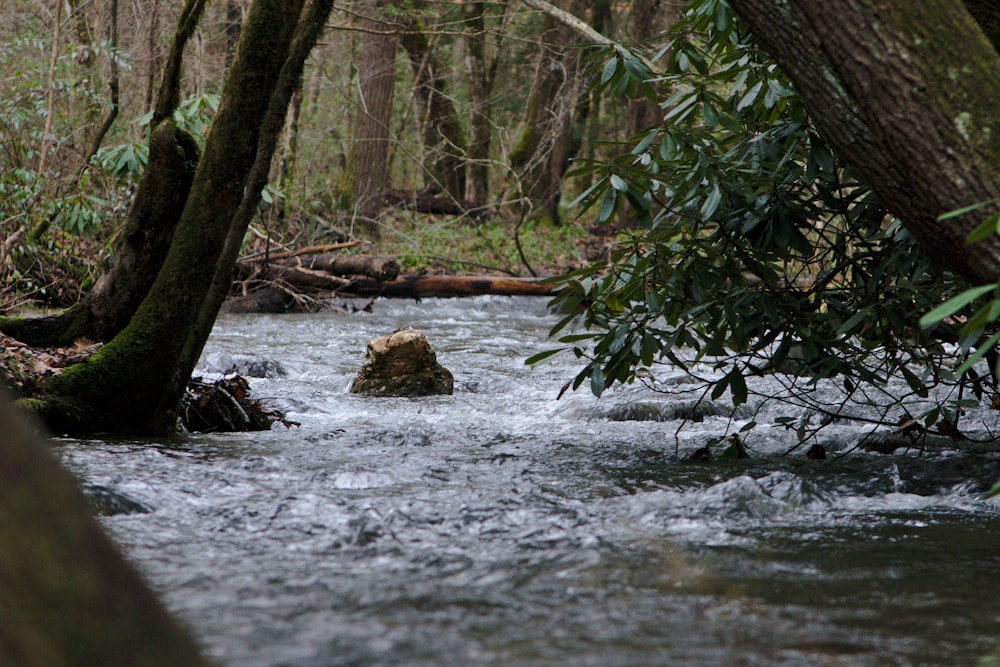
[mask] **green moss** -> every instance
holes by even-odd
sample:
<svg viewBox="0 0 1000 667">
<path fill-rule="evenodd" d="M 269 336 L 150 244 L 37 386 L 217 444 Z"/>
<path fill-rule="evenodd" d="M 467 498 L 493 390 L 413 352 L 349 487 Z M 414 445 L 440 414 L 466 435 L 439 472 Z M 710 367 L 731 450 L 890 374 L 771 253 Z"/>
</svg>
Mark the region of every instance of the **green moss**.
<svg viewBox="0 0 1000 667">
<path fill-rule="evenodd" d="M 412 212 L 391 210 L 382 215 L 386 222 L 381 236 L 370 252 L 378 255 L 394 257 L 407 273 L 439 272 L 452 273 L 493 273 L 504 272 L 527 277 L 531 273 L 521 260 L 517 247 L 518 238 L 529 264 L 539 274 L 552 274 L 581 266 L 586 260 L 580 247 L 593 235 L 581 225 L 570 224 L 555 226 L 541 222 L 530 221 L 521 226 L 515 238 L 516 223 L 498 216 L 478 225 L 461 218 L 442 216 L 427 216 Z"/>
<path fill-rule="evenodd" d="M 49 408 L 49 403 L 44 400 L 36 398 L 20 398 L 15 403 L 18 407 L 39 415 L 43 415 Z"/>
<path fill-rule="evenodd" d="M 531 123 L 525 125 L 518 137 L 517 141 L 511 150 L 510 157 L 510 162 L 515 168 L 526 164 L 534 153 L 537 147 L 539 139 L 538 134 L 538 129 Z"/>
</svg>

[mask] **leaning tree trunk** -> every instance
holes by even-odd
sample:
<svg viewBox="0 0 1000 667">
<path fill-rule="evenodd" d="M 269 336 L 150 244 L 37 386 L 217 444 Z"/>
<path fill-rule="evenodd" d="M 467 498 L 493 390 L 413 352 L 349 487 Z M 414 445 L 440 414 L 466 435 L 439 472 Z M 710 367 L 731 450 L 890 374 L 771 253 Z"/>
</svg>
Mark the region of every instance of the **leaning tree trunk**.
<svg viewBox="0 0 1000 667">
<path fill-rule="evenodd" d="M 836 2 L 756 0 L 730 0 L 734 9 L 793 81 L 815 123 L 826 140 L 926 248 L 931 256 L 972 282 L 990 283 L 1000 279 L 1000 235 L 969 246 L 964 238 L 984 218 L 998 209 L 997 203 L 941 222 L 940 215 L 977 203 L 990 201 L 1000 196 L 1000 115 L 996 111 L 1000 92 L 1000 56 L 960 0 L 841 0 Z M 975 13 L 988 18 L 997 13 L 983 10 Z M 991 3 L 969 1 L 977 9 Z M 995 36 L 995 24 L 986 28 Z"/>
<path fill-rule="evenodd" d="M 175 428 L 178 402 L 211 329 L 231 277 L 239 245 L 259 198 L 290 97 L 301 75 L 303 64 L 332 6 L 332 0 L 311 0 L 302 19 L 303 1 L 255 0 L 249 11 L 235 59 L 224 85 L 221 104 L 170 249 L 154 284 L 126 328 L 86 362 L 71 367 L 52 379 L 44 414 L 58 430 L 163 433 Z"/>
<path fill-rule="evenodd" d="M 359 77 L 360 96 L 354 123 L 354 138 L 343 176 L 343 191 L 350 208 L 359 219 L 364 230 L 373 236 L 378 234 L 376 219 L 382 205 L 382 192 L 386 183 L 387 160 L 390 138 L 390 122 L 395 81 L 395 55 L 398 39 L 391 24 L 378 18 L 380 8 L 395 6 L 395 0 L 377 0 L 368 6 L 363 24 L 366 33 L 362 50 Z"/>
<path fill-rule="evenodd" d="M 0 439 L 0 569 L 0 664 L 21 667 L 49 667 L 53 665 L 149 665 L 185 667 L 210 664 L 198 655 L 196 644 L 169 616 L 132 565 L 118 551 L 101 530 L 73 479 L 48 456 L 35 423 L 15 409 L 0 387 L 0 422 L 4 427 L 4 437 Z"/>
</svg>

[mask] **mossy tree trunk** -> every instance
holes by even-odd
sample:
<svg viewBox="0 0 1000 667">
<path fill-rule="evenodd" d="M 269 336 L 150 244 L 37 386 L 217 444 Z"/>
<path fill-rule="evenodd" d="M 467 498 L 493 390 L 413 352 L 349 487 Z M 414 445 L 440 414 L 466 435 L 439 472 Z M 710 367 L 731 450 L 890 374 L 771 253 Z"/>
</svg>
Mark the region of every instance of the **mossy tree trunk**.
<svg viewBox="0 0 1000 667">
<path fill-rule="evenodd" d="M 291 1 L 255 0 L 250 7 L 234 62 L 228 74 L 213 129 L 195 173 L 191 189 L 161 271 L 127 326 L 88 361 L 72 366 L 51 381 L 49 398 L 44 414 L 57 430 L 162 433 L 174 430 L 178 404 L 230 284 L 239 247 L 259 199 L 291 96 L 299 82 L 304 61 L 319 35 L 332 6 L 332 0 Z"/>
<path fill-rule="evenodd" d="M 5 427 L 0 443 L 0 583 L 0 664 L 22 667 L 49 667 L 83 665 L 114 665 L 195 667 L 208 664 L 199 654 L 194 642 L 167 614 L 135 569 L 125 560 L 99 528 L 74 480 L 49 457 L 36 433 L 37 427 L 24 413 L 16 412 L 4 390 L 0 390 L 0 421 Z"/>
<path fill-rule="evenodd" d="M 822 135 L 936 259 L 975 284 L 1000 280 L 1000 237 L 995 235 L 971 246 L 964 239 L 984 218 L 999 209 L 995 203 L 963 215 L 939 221 L 941 214 L 1000 197 L 1000 114 L 996 113 L 1000 90 L 1000 57 L 989 39 L 996 36 L 994 3 L 953 0 L 843 0 L 836 2 L 753 0 L 731 0 L 732 6 L 792 80 Z M 985 22 L 987 33 L 976 23 L 973 14 Z"/>
</svg>

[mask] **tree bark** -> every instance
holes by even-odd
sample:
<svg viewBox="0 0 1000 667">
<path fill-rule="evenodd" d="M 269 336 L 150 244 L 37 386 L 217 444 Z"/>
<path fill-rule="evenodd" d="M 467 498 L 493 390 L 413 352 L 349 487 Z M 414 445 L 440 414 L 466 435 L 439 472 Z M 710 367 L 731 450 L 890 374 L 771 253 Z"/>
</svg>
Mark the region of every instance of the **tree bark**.
<svg viewBox="0 0 1000 667">
<path fill-rule="evenodd" d="M 964 239 L 979 222 L 999 208 L 995 204 L 940 222 L 938 216 L 974 204 L 990 201 L 1000 195 L 1000 116 L 996 112 L 996 101 L 1000 96 L 1000 56 L 960 0 L 929 0 L 917 3 L 900 0 L 841 0 L 837 2 L 754 0 L 731 0 L 734 9 L 794 83 L 821 134 L 834 149 L 937 260 L 975 284 L 1000 280 L 1000 237 L 994 236 L 969 246 Z"/>
<path fill-rule="evenodd" d="M 303 1 L 255 0 L 249 11 L 235 60 L 227 76 L 220 107 L 169 251 L 154 284 L 126 328 L 86 362 L 68 368 L 50 383 L 51 396 L 43 413 L 59 431 L 169 432 L 175 429 L 178 403 L 230 284 L 238 248 L 260 196 L 291 94 L 298 84 L 304 62 L 332 7 L 332 0 L 312 0 L 303 12 Z"/>
<path fill-rule="evenodd" d="M 360 95 L 354 122 L 354 139 L 343 176 L 343 189 L 348 205 L 367 233 L 374 236 L 379 235 L 376 220 L 382 205 L 381 195 L 386 183 L 387 158 L 390 139 L 390 125 L 395 79 L 395 56 L 398 37 L 393 31 L 393 25 L 379 18 L 381 8 L 395 6 L 395 0 L 377 0 L 368 5 L 362 27 L 366 32 L 362 49 L 359 76 Z"/>
<path fill-rule="evenodd" d="M 519 137 L 511 152 L 511 166 L 520 180 L 522 193 L 529 201 L 532 208 L 531 215 L 556 223 L 560 221 L 558 208 L 565 169 L 579 144 L 578 135 L 574 137 L 578 97 L 581 91 L 577 77 L 580 64 L 580 50 L 567 48 L 578 34 L 588 34 L 593 31 L 574 15 L 544 2 L 533 0 L 528 5 L 545 7 L 545 25 L 540 44 L 541 54 L 537 69 L 538 73 L 528 99 Z M 578 0 L 571 0 L 571 6 L 580 12 L 585 5 Z"/>
<path fill-rule="evenodd" d="M 490 99 L 499 58 L 494 57 L 490 63 L 487 58 L 486 21 L 486 2 L 471 0 L 462 4 L 467 55 L 466 70 L 468 81 L 469 108 L 466 185 L 464 195 L 467 200 L 487 202 L 489 194 L 489 172 L 492 117 Z M 503 5 L 504 12 L 507 7 L 506 1 Z"/>
<path fill-rule="evenodd" d="M 417 100 L 424 150 L 421 159 L 425 187 L 442 191 L 451 198 L 458 199 L 463 197 L 465 189 L 465 165 L 466 139 L 457 110 L 448 89 L 446 72 L 424 24 L 419 18 L 413 18 L 402 35 L 400 41 L 409 58 L 413 75 L 414 92 Z"/>
<path fill-rule="evenodd" d="M 49 457 L 37 434 L 39 426 L 13 407 L 5 391 L 0 391 L 0 421 L 4 426 L 4 437 L 0 439 L 0 588 L 0 607 L 4 616 L 0 628 L 0 664 L 22 667 L 50 667 L 54 665 L 149 665 L 181 667 L 207 665 L 192 640 L 167 613 L 132 565 L 120 554 L 90 514 L 87 503 L 70 476 Z"/>
</svg>

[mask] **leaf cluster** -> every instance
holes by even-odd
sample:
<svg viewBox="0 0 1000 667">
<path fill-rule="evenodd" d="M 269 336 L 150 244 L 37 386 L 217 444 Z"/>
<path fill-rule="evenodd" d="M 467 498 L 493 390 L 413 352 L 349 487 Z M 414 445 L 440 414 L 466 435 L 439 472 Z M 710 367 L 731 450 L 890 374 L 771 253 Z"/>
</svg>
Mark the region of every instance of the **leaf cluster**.
<svg viewBox="0 0 1000 667">
<path fill-rule="evenodd" d="M 587 383 L 597 396 L 614 384 L 643 380 L 655 387 L 655 365 L 666 362 L 691 374 L 714 400 L 728 394 L 736 405 L 748 402 L 748 377 L 775 372 L 806 378 L 808 384 L 836 377 L 849 397 L 902 376 L 912 398 L 923 399 L 938 385 L 959 386 L 968 381 L 981 394 L 984 380 L 968 365 L 955 374 L 948 365 L 964 332 L 943 318 L 922 329 L 917 319 L 962 287 L 958 279 L 934 263 L 819 136 L 791 84 L 751 38 L 724 0 L 697 0 L 671 30 L 668 41 L 653 58 L 663 69 L 656 74 L 622 46 L 606 51 L 598 88 L 608 94 L 661 98 L 662 122 L 633 138 L 631 151 L 616 160 L 577 163 L 575 174 L 588 174 L 594 182 L 573 204 L 596 210 L 599 222 L 610 223 L 627 214 L 635 226 L 621 235 L 608 260 L 564 276 L 554 304 L 567 313 L 551 333 L 585 362 L 572 387 Z M 956 414 L 938 409 L 927 423 Z M 533 364 L 559 349 L 529 359 Z M 899 404 L 908 397 L 896 395 L 889 402 Z"/>
</svg>

